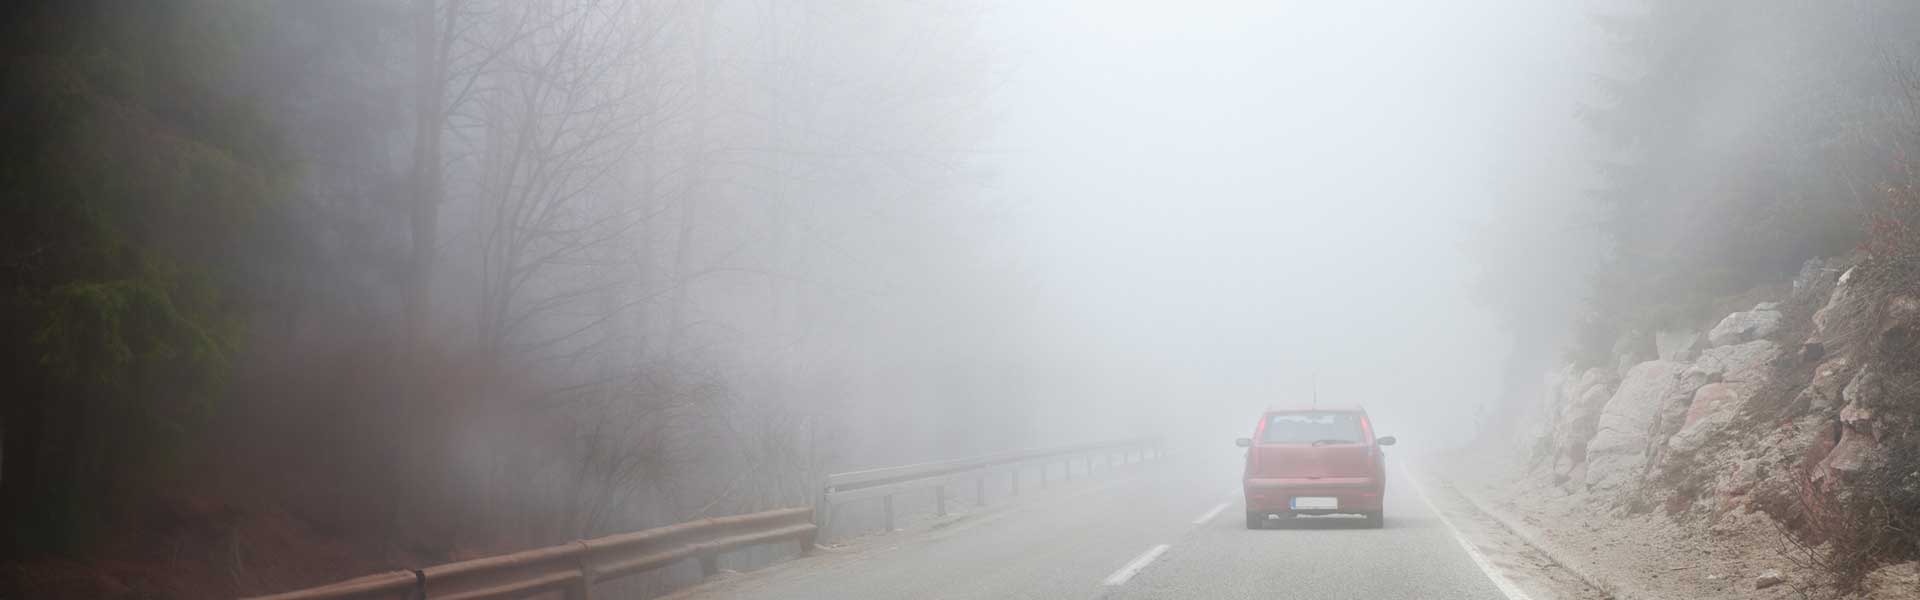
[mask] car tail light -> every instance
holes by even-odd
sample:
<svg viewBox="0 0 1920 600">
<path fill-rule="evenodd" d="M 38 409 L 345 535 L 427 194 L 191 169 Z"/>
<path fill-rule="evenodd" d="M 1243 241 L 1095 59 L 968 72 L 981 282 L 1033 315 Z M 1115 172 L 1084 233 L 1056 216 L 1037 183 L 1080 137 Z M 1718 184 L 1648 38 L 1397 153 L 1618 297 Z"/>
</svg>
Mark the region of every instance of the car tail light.
<svg viewBox="0 0 1920 600">
<path fill-rule="evenodd" d="M 1379 450 L 1377 443 L 1373 443 L 1373 432 L 1370 421 L 1363 415 L 1361 421 L 1364 433 L 1369 443 L 1367 445 L 1367 460 L 1369 473 L 1381 472 L 1378 462 Z"/>
<path fill-rule="evenodd" d="M 1258 464 L 1260 453 L 1255 450 L 1259 442 L 1263 437 L 1265 427 L 1267 424 L 1267 418 L 1263 415 L 1258 421 L 1252 439 L 1252 443 L 1248 449 L 1247 472 L 1249 475 L 1258 472 Z"/>
</svg>

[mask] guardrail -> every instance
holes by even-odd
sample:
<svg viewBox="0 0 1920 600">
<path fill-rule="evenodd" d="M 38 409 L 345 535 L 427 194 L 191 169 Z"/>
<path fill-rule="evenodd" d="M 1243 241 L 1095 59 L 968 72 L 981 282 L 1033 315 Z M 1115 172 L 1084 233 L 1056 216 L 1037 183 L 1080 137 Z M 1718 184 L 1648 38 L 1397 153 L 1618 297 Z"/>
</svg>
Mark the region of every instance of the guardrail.
<svg viewBox="0 0 1920 600">
<path fill-rule="evenodd" d="M 1062 477 L 1071 481 L 1075 459 L 1083 461 L 1083 473 L 1091 474 L 1099 457 L 1110 467 L 1164 455 L 1160 438 L 1135 439 L 991 454 L 983 456 L 828 475 L 818 505 L 707 519 L 526 551 L 411 570 L 394 570 L 287 593 L 256 597 L 251 600 L 506 600 L 556 594 L 568 600 L 588 600 L 594 584 L 666 567 L 690 558 L 698 560 L 705 577 L 717 573 L 720 554 L 749 546 L 790 541 L 799 542 L 802 555 L 810 553 L 834 506 L 863 499 L 882 498 L 888 531 L 894 528 L 893 495 L 931 487 L 935 490 L 938 514 L 945 516 L 948 484 L 973 481 L 980 506 L 987 503 L 986 478 L 1004 472 L 1009 476 L 1014 496 L 1020 493 L 1020 469 L 1038 463 L 1040 487 L 1049 485 L 1049 464 L 1062 462 Z"/>
<path fill-rule="evenodd" d="M 698 559 L 704 575 L 711 576 L 718 571 L 718 557 L 725 552 L 749 546 L 788 541 L 799 541 L 802 554 L 812 551 L 817 530 L 811 519 L 812 508 L 801 507 L 694 521 L 632 533 L 609 536 L 521 552 L 418 569 L 386 572 L 303 590 L 255 598 L 259 600 L 504 600 L 558 593 L 568 600 L 588 600 L 593 584 L 665 567 L 690 558 Z"/>
<path fill-rule="evenodd" d="M 1009 479 L 1012 496 L 1020 494 L 1020 468 L 1039 463 L 1039 486 L 1045 488 L 1049 482 L 1049 463 L 1061 461 L 1063 479 L 1072 480 L 1073 460 L 1083 459 L 1086 473 L 1091 474 L 1097 457 L 1104 457 L 1109 466 L 1147 460 L 1164 454 L 1163 442 L 1157 436 L 1123 440 L 999 453 L 974 457 L 834 474 L 829 474 L 816 507 L 816 521 L 824 530 L 832 518 L 835 507 L 850 502 L 878 498 L 882 500 L 885 530 L 895 530 L 894 495 L 928 487 L 934 490 L 937 516 L 947 516 L 948 485 L 970 482 L 974 484 L 977 505 L 987 505 L 986 481 L 989 476 L 1005 473 Z"/>
</svg>

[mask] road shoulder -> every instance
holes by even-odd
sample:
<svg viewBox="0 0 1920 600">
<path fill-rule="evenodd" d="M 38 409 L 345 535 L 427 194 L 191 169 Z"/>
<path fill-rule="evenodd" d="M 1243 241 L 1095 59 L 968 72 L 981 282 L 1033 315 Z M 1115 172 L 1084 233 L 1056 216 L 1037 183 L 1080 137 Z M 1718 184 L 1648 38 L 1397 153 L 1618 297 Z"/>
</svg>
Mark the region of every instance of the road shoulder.
<svg viewBox="0 0 1920 600">
<path fill-rule="evenodd" d="M 1608 598 L 1608 594 L 1590 585 L 1583 577 L 1505 526 L 1465 497 L 1450 479 L 1417 465 L 1407 468 L 1407 475 L 1415 481 L 1434 510 L 1444 516 L 1448 524 L 1483 556 L 1489 565 L 1527 596 L 1537 600 L 1596 600 Z"/>
<path fill-rule="evenodd" d="M 1795 561 L 1796 546 L 1757 517 L 1731 513 L 1713 526 L 1679 521 L 1662 514 L 1618 514 L 1599 509 L 1582 497 L 1524 478 L 1506 478 L 1487 474 L 1513 471 L 1491 467 L 1475 471 L 1437 469 L 1428 476 L 1453 491 L 1452 496 L 1488 521 L 1610 597 L 1625 600 L 1660 598 L 1688 598 L 1706 600 L 1802 597 L 1797 582 L 1809 581 L 1812 576 Z M 1756 587 L 1756 577 L 1771 570 L 1782 574 L 1785 583 L 1764 588 Z"/>
</svg>

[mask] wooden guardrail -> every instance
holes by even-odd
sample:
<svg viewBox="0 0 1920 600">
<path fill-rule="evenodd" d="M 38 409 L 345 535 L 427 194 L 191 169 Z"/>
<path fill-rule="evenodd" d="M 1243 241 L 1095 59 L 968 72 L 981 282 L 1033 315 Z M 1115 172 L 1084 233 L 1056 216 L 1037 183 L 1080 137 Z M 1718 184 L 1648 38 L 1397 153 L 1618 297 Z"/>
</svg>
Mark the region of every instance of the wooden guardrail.
<svg viewBox="0 0 1920 600">
<path fill-rule="evenodd" d="M 1162 440 L 1156 436 L 1113 441 L 998 453 L 974 457 L 832 474 L 828 475 L 818 503 L 816 521 L 824 528 L 838 506 L 850 502 L 878 498 L 882 500 L 884 526 L 888 531 L 895 528 L 894 495 L 912 490 L 933 488 L 937 515 L 946 516 L 950 484 L 974 483 L 977 505 L 987 504 L 986 481 L 989 476 L 1005 473 L 1009 479 L 1012 496 L 1020 493 L 1020 472 L 1023 467 L 1039 464 L 1039 485 L 1043 488 L 1049 484 L 1049 465 L 1056 461 L 1062 463 L 1062 477 L 1072 480 L 1074 459 L 1083 459 L 1085 472 L 1092 473 L 1096 458 L 1104 457 L 1108 465 L 1145 460 L 1164 454 Z"/>
<path fill-rule="evenodd" d="M 507 600 L 557 592 L 568 600 L 588 600 L 593 584 L 665 567 L 689 558 L 698 559 L 705 575 L 715 574 L 720 554 L 747 546 L 797 540 L 803 554 L 812 550 L 817 530 L 811 519 L 812 508 L 802 507 L 693 521 L 659 528 L 580 541 L 545 548 L 418 569 L 379 573 L 314 588 L 261 597 L 253 600 Z"/>
</svg>

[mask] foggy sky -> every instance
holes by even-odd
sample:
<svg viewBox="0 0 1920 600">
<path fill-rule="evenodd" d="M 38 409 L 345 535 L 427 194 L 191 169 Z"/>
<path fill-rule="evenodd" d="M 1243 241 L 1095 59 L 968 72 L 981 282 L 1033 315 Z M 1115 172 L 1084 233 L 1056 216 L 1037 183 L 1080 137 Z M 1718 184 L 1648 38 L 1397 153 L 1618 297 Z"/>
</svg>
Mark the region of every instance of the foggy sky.
<svg viewBox="0 0 1920 600">
<path fill-rule="evenodd" d="M 1309 403 L 1316 371 L 1321 403 L 1367 405 L 1383 431 L 1422 446 L 1462 442 L 1470 435 L 1474 406 L 1495 400 L 1509 338 L 1470 290 L 1480 270 L 1470 247 L 1475 228 L 1517 196 L 1541 190 L 1573 194 L 1576 186 L 1513 180 L 1576 169 L 1536 163 L 1578 137 L 1573 112 L 1592 67 L 1576 58 L 1595 51 L 1588 10 L 1571 3 L 1487 0 L 1467 2 L 1119 2 L 1087 0 L 1007 3 L 997 7 L 989 28 L 1012 65 L 996 101 L 1000 174 L 992 190 L 1018 212 L 1021 266 L 1035 275 L 1046 315 L 1071 339 L 1052 360 L 1105 375 L 1077 409 L 1131 411 L 1243 436 L 1260 407 Z"/>
</svg>

